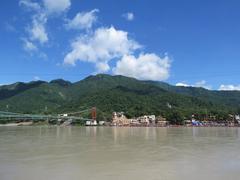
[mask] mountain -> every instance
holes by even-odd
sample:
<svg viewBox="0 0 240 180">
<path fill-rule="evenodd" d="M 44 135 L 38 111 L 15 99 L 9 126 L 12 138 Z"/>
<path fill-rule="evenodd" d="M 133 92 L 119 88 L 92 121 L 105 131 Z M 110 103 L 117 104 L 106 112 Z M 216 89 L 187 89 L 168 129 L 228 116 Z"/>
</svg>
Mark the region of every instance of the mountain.
<svg viewBox="0 0 240 180">
<path fill-rule="evenodd" d="M 142 81 L 132 78 L 121 76 L 115 76 L 100 74 L 94 76 L 90 76 L 78 82 L 73 83 L 60 79 L 54 80 L 50 82 L 38 81 L 27 83 L 17 83 L 10 85 L 0 86 L 0 110 L 5 111 L 28 113 L 58 113 L 80 111 L 92 107 L 97 107 L 99 117 L 106 118 L 110 118 L 113 111 L 124 111 L 128 117 L 139 116 L 145 114 L 153 114 L 167 116 L 173 112 L 177 112 L 186 117 L 190 117 L 192 113 L 199 114 L 225 115 L 229 113 L 238 113 L 240 110 L 240 92 L 236 91 L 212 91 L 201 88 L 189 87 L 176 87 L 162 82 L 146 81 Z"/>
<path fill-rule="evenodd" d="M 227 106 L 232 106 L 239 107 L 240 105 L 240 91 L 225 91 L 209 90 L 199 87 L 200 88 L 195 87 L 191 87 L 175 86 L 170 85 L 166 83 L 160 82 L 152 82 L 150 81 L 148 82 L 156 85 L 170 92 L 171 92 L 188 96 L 196 97 L 206 101 L 211 101 L 212 103 L 223 104 Z"/>
</svg>

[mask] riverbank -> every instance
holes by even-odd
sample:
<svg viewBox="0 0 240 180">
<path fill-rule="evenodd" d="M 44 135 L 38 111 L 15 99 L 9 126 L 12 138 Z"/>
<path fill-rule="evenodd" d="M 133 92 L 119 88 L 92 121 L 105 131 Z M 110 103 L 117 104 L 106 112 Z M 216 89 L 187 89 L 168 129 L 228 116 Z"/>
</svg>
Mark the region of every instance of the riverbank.
<svg viewBox="0 0 240 180">
<path fill-rule="evenodd" d="M 101 126 L 85 126 L 88 127 L 123 127 L 140 128 L 144 127 L 149 128 L 147 127 L 164 128 L 173 128 L 190 127 L 200 127 L 204 128 L 213 127 L 230 127 L 228 128 L 235 127 L 240 127 L 239 125 L 223 125 L 201 126 L 184 125 L 176 125 L 160 126 L 154 125 L 156 126 L 150 125 L 152 126 L 142 125 L 138 125 L 116 126 L 108 125 L 105 125 Z M 26 122 L 22 122 L 20 123 L 14 123 L 0 124 L 0 127 L 9 127 L 26 126 L 38 126 L 47 125 L 46 123 L 40 123 Z M 62 126 L 60 127 L 69 126 L 79 126 L 77 125 L 51 125 L 49 123 L 48 126 Z M 83 127 L 85 127 L 84 125 Z"/>
<path fill-rule="evenodd" d="M 0 128 L 2 126 L 6 127 L 7 125 L 7 127 L 16 126 L 28 126 L 33 125 L 33 122 L 21 122 L 19 123 L 10 123 L 4 124 L 0 124 Z"/>
</svg>

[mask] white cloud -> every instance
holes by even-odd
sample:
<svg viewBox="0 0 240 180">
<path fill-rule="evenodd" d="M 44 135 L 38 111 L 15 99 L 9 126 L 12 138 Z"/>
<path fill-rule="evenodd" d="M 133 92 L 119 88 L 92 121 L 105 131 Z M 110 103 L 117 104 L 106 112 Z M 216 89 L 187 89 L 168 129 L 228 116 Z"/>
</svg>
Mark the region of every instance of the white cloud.
<svg viewBox="0 0 240 180">
<path fill-rule="evenodd" d="M 140 79 L 159 80 L 165 80 L 169 77 L 169 73 L 171 65 L 170 59 L 167 55 L 162 58 L 153 53 L 142 53 L 137 57 L 132 54 L 136 54 L 136 50 L 141 48 L 141 45 L 129 37 L 127 31 L 118 30 L 113 27 L 108 28 L 102 27 L 95 30 L 87 31 L 87 34 L 82 34 L 76 38 L 71 43 L 71 50 L 64 56 L 64 64 L 75 66 L 78 61 L 87 62 L 94 64 L 98 73 L 109 71 L 112 67 L 109 66 L 111 60 L 119 60 L 116 65 L 117 66 L 111 70 L 115 74 L 120 74 L 133 77 Z M 19 5 L 27 8 L 33 11 L 31 15 L 33 21 L 26 28 L 28 36 L 24 38 L 24 49 L 28 51 L 34 51 L 41 52 L 39 46 L 46 44 L 49 40 L 47 29 L 47 23 L 50 18 L 59 17 L 58 15 L 67 11 L 71 5 L 71 0 L 43 0 L 39 1 L 27 0 L 20 0 Z M 66 28 L 73 29 L 84 30 L 82 29 L 90 30 L 97 19 L 96 13 L 100 10 L 94 8 L 92 11 L 86 12 L 78 12 L 73 19 L 67 19 Z M 131 21 L 135 18 L 132 11 L 122 15 L 126 20 Z"/>
<path fill-rule="evenodd" d="M 189 87 L 200 87 L 210 90 L 212 89 L 212 86 L 207 84 L 208 83 L 204 80 L 200 80 L 202 81 L 197 82 L 194 84 L 190 84 L 183 82 L 176 83 L 176 86 Z"/>
<path fill-rule="evenodd" d="M 41 9 L 41 7 L 38 3 L 34 2 L 30 1 L 32 0 L 20 0 L 19 3 L 20 6 L 23 6 L 30 10 L 36 11 L 40 11 Z"/>
<path fill-rule="evenodd" d="M 96 65 L 97 73 L 106 72 L 110 70 L 110 67 L 108 63 L 106 62 L 97 62 Z"/>
<path fill-rule="evenodd" d="M 26 39 L 22 39 L 24 44 L 23 43 L 24 50 L 29 51 L 27 52 L 37 51 L 38 49 L 32 42 Z"/>
<path fill-rule="evenodd" d="M 58 14 L 64 12 L 70 8 L 71 4 L 71 0 L 44 0 L 33 2 L 35 1 L 29 0 L 20 0 L 19 3 L 19 5 L 24 7 L 28 9 L 27 10 L 37 11 L 40 12 L 40 11 L 45 13 L 46 14 L 50 15 L 51 14 L 56 13 Z"/>
<path fill-rule="evenodd" d="M 123 16 L 126 20 L 131 21 L 135 20 L 134 19 L 134 14 L 132 12 L 128 12 L 128 13 L 123 14 Z"/>
<path fill-rule="evenodd" d="M 43 0 L 44 6 L 46 10 L 49 13 L 47 14 L 57 13 L 61 13 L 69 9 L 71 5 L 71 0 Z"/>
<path fill-rule="evenodd" d="M 219 90 L 224 91 L 240 91 L 240 85 L 221 85 L 219 88 Z"/>
<path fill-rule="evenodd" d="M 32 50 L 37 48 L 36 45 L 33 44 L 33 41 L 38 42 L 42 44 L 48 42 L 48 35 L 45 27 L 48 20 L 47 14 L 45 13 L 45 9 L 42 7 L 40 1 L 39 3 L 31 1 L 32 0 L 20 0 L 19 3 L 20 6 L 23 6 L 33 11 L 33 14 L 31 16 L 32 20 L 31 24 L 28 24 L 26 28 L 25 28 L 28 34 L 28 37 L 24 39 L 30 39 L 27 41 L 25 40 L 24 47 L 25 51 L 27 49 L 32 49 Z M 31 40 L 31 44 L 30 42 L 29 40 Z"/>
<path fill-rule="evenodd" d="M 188 84 L 183 82 L 178 82 L 180 83 L 176 83 L 176 86 L 188 87 L 192 86 Z"/>
<path fill-rule="evenodd" d="M 39 1 L 35 2 L 30 0 L 20 0 L 18 5 L 25 7 L 29 10 L 31 10 L 34 12 L 32 16 L 32 20 L 31 24 L 26 27 L 26 31 L 28 32 L 28 38 L 24 38 L 26 39 L 30 39 L 32 42 L 32 44 L 28 43 L 25 42 L 25 48 L 32 49 L 30 48 L 35 49 L 33 45 L 33 41 L 39 42 L 41 44 L 48 42 L 49 38 L 48 39 L 48 34 L 46 29 L 46 25 L 50 14 L 55 13 L 59 14 L 67 10 L 71 5 L 71 0 L 42 0 L 40 3 Z M 36 43 L 35 46 L 36 48 Z"/>
<path fill-rule="evenodd" d="M 117 62 L 116 66 L 113 70 L 113 74 L 123 75 L 131 77 L 134 77 L 138 79 L 147 80 L 155 80 L 157 81 L 164 80 L 168 79 L 169 75 L 169 70 L 171 66 L 171 62 L 168 56 L 166 56 L 162 58 L 153 53 L 151 54 L 140 54 L 138 58 L 132 55 L 125 55 L 121 60 Z"/>
<path fill-rule="evenodd" d="M 39 81 L 40 79 L 40 77 L 38 76 L 34 76 L 33 80 L 35 81 Z"/>
<path fill-rule="evenodd" d="M 42 44 L 46 43 L 47 41 L 48 43 L 48 34 L 47 34 L 45 26 L 47 22 L 47 18 L 45 14 L 43 13 L 44 14 L 40 14 L 33 16 L 32 25 L 29 27 L 27 29 L 28 32 L 31 40 L 33 41 L 37 41 L 41 43 Z"/>
<path fill-rule="evenodd" d="M 127 32 L 115 29 L 116 28 L 112 27 L 108 28 L 100 28 L 96 30 L 93 34 L 86 34 L 88 35 L 78 37 L 71 45 L 73 49 L 65 56 L 64 60 L 64 64 L 68 64 L 73 65 L 78 61 L 82 61 L 95 63 L 98 72 L 106 72 L 109 68 L 108 62 L 115 58 L 120 58 L 126 54 L 131 54 L 135 50 L 141 47 L 138 43 L 133 40 L 129 39 Z"/>
<path fill-rule="evenodd" d="M 31 22 L 27 24 L 25 28 L 26 32 L 26 33 L 25 37 L 21 38 L 23 42 L 23 49 L 30 53 L 30 54 L 35 53 L 34 55 L 39 55 L 37 56 L 41 58 L 46 60 L 47 56 L 44 52 L 41 52 L 41 47 L 46 44 L 49 40 L 49 36 L 47 30 L 47 23 L 49 18 L 54 18 L 59 17 L 60 14 L 65 12 L 70 8 L 71 4 L 71 0 L 19 0 L 19 6 L 23 7 L 26 10 L 30 11 Z"/>
<path fill-rule="evenodd" d="M 69 22 L 66 25 L 67 28 L 70 29 L 88 29 L 92 28 L 92 26 L 97 20 L 97 18 L 96 13 L 100 11 L 98 9 L 94 9 L 94 10 L 87 12 L 81 12 L 77 13 L 75 17 L 71 20 L 66 20 Z"/>
</svg>

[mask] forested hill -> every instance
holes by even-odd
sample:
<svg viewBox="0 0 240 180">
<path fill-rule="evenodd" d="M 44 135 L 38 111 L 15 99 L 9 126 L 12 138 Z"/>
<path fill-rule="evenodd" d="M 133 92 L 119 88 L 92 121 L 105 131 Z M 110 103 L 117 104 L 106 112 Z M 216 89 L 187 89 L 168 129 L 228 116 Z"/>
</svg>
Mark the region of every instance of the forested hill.
<svg viewBox="0 0 240 180">
<path fill-rule="evenodd" d="M 123 111 L 130 117 L 146 114 L 151 114 L 167 116 L 169 113 L 176 112 L 181 113 L 183 116 L 188 117 L 192 114 L 208 114 L 224 116 L 229 113 L 240 113 L 240 91 L 212 91 L 201 88 L 189 87 L 177 87 L 162 82 L 144 81 L 140 81 L 135 79 L 122 76 L 115 76 L 100 74 L 95 76 L 90 76 L 78 82 L 74 83 L 60 79 L 49 82 L 38 81 L 27 83 L 21 83 L 21 82 L 10 85 L 0 86 L 0 110 L 25 113 L 56 113 L 82 110 L 91 107 L 96 106 L 105 117 L 110 117 L 113 111 Z"/>
</svg>

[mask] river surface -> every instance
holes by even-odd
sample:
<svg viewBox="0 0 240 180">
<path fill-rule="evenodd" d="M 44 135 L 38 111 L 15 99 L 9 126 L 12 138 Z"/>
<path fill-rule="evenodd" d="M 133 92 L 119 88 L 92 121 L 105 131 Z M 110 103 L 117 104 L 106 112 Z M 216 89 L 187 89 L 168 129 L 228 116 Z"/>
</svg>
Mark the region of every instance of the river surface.
<svg viewBox="0 0 240 180">
<path fill-rule="evenodd" d="M 239 179 L 240 167 L 240 129 L 236 128 L 137 128 L 83 127 L 0 127 L 0 180 L 193 180 L 232 180 Z"/>
</svg>

